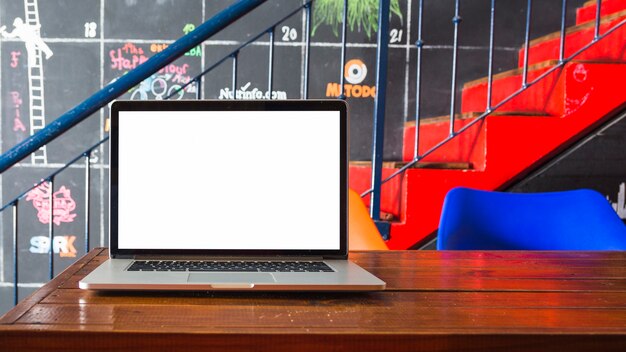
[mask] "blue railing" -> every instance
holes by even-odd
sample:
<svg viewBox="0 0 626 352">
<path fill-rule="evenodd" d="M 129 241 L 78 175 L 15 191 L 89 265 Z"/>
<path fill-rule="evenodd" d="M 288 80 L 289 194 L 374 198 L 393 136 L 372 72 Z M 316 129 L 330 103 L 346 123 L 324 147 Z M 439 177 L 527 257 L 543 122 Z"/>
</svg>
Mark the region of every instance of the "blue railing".
<svg viewBox="0 0 626 352">
<path fill-rule="evenodd" d="M 304 89 L 301 99 L 308 99 L 309 62 L 310 38 L 311 1 L 308 1 L 288 14 L 233 50 L 203 71 L 192 78 L 186 83 L 174 91 L 165 98 L 168 99 L 178 94 L 192 84 L 196 84 L 196 99 L 202 99 L 201 90 L 203 81 L 203 77 L 229 60 L 232 60 L 231 81 L 231 87 L 233 95 L 233 99 L 237 99 L 236 89 L 237 83 L 237 72 L 238 56 L 241 50 L 267 35 L 269 36 L 269 47 L 268 54 L 269 58 L 268 69 L 268 91 L 270 100 L 273 85 L 274 59 L 274 34 L 276 27 L 302 11 L 305 11 L 305 25 L 306 29 L 305 36 L 305 55 L 304 59 L 305 69 L 303 80 Z"/>
<path fill-rule="evenodd" d="M 50 245 L 48 262 L 49 276 L 51 280 L 54 276 L 54 253 L 53 249 L 54 229 L 54 183 L 55 177 L 75 163 L 82 159 L 85 159 L 85 218 L 84 216 L 85 228 L 84 236 L 85 240 L 85 253 L 89 252 L 90 234 L 89 228 L 90 206 L 90 189 L 91 182 L 90 178 L 91 160 L 92 152 L 102 144 L 108 141 L 109 137 L 106 137 L 71 160 L 63 166 L 38 182 L 26 190 L 0 208 L 0 213 L 9 208 L 12 208 L 12 236 L 14 245 L 13 250 L 14 304 L 17 304 L 18 298 L 18 275 L 19 271 L 18 260 L 18 243 L 19 235 L 18 216 L 19 202 L 33 190 L 45 183 L 48 183 L 49 197 L 48 201 L 50 210 L 48 221 L 48 240 Z"/>
<path fill-rule="evenodd" d="M 600 11 L 601 1 L 597 0 L 594 40 L 568 57 L 564 58 L 566 10 L 568 0 L 562 0 L 560 56 L 557 64 L 532 81 L 527 82 L 529 38 L 532 8 L 532 0 L 527 0 L 526 23 L 524 45 L 526 49 L 523 70 L 524 79 L 520 88 L 512 94 L 496 104 L 492 104 L 494 35 L 494 25 L 496 13 L 496 0 L 491 0 L 488 63 L 488 85 L 486 111 L 458 130 L 454 130 L 456 103 L 456 70 L 458 66 L 458 38 L 461 23 L 460 0 L 456 0 L 452 23 L 454 29 L 450 111 L 450 134 L 433 147 L 420 154 L 419 147 L 422 72 L 422 50 L 425 43 L 422 32 L 424 0 L 418 0 L 418 39 L 415 44 L 417 51 L 416 90 L 416 121 L 414 159 L 387 178 L 382 179 L 382 162 L 387 61 L 387 41 L 389 13 L 389 0 L 381 0 L 379 10 L 379 29 L 378 33 L 377 70 L 372 159 L 372 187 L 361 196 L 371 194 L 371 217 L 376 220 L 382 233 L 386 233 L 379 220 L 381 185 L 402 173 L 489 115 L 509 101 L 556 70 L 623 25 L 625 20 L 600 35 Z M 44 129 L 16 146 L 0 157 L 0 173 L 71 128 L 97 110 L 149 77 L 160 69 L 260 4 L 265 1 L 242 0 L 223 11 L 134 70 L 116 80 L 53 122 Z M 242 49 L 266 35 L 269 37 L 268 90 L 271 95 L 274 76 L 274 31 L 278 25 L 302 11 L 305 13 L 305 44 L 303 88 L 302 99 L 308 99 L 310 33 L 311 23 L 312 2 L 308 1 L 243 44 L 194 77 L 166 98 L 173 97 L 192 84 L 196 85 L 196 98 L 201 99 L 204 76 L 217 67 L 231 60 L 232 68 L 231 80 L 233 99 L 237 99 L 236 91 L 238 55 Z M 18 234 L 18 205 L 21 199 L 33 189 L 44 183 L 48 183 L 49 189 L 53 190 L 55 176 L 81 159 L 85 159 L 86 196 L 85 235 L 85 250 L 89 251 L 89 188 L 90 156 L 92 151 L 107 141 L 107 137 L 91 147 L 59 169 L 0 208 L 0 212 L 11 207 L 13 211 L 14 266 L 14 301 L 17 302 L 18 286 L 17 240 Z M 341 52 L 340 80 L 341 84 L 340 98 L 344 98 L 344 71 L 347 36 L 346 21 L 348 1 L 344 0 Z M 49 256 L 49 277 L 54 275 L 52 239 L 54 234 L 53 223 L 53 200 L 51 195 L 48 235 L 50 241 Z"/>
<path fill-rule="evenodd" d="M 64 114 L 37 133 L 31 136 L 0 156 L 0 173 L 2 173 L 44 145 L 53 140 L 113 100 L 152 75 L 168 64 L 173 61 L 254 9 L 266 0 L 241 0 L 222 11 L 139 66 L 103 88 L 72 109 Z M 18 276 L 19 272 L 18 257 L 19 220 L 18 208 L 19 202 L 31 191 L 42 184 L 47 183 L 49 191 L 49 213 L 48 226 L 49 254 L 48 267 L 50 280 L 54 275 L 54 195 L 54 181 L 56 176 L 81 159 L 85 158 L 85 252 L 89 252 L 90 234 L 89 230 L 90 176 L 90 159 L 92 151 L 107 141 L 109 137 L 105 137 L 57 170 L 23 192 L 0 208 L 0 212 L 12 208 L 13 262 L 13 279 L 14 305 L 18 303 Z"/>
<path fill-rule="evenodd" d="M 216 32 L 218 27 L 206 25 L 215 19 L 221 23 L 231 22 L 255 7 L 254 5 L 242 6 L 243 0 L 236 9 L 226 9 L 188 35 L 182 38 L 137 68 L 116 80 L 62 116 L 40 132 L 16 146 L 0 157 L 0 172 L 4 171 L 43 145 L 52 140 L 94 112 L 156 72 L 161 68 L 185 53 Z M 305 44 L 303 88 L 302 99 L 308 99 L 310 35 L 312 2 L 308 1 L 245 42 L 163 98 L 169 99 L 178 95 L 191 85 L 196 85 L 196 99 L 202 99 L 203 77 L 230 59 L 232 63 L 231 80 L 233 99 L 237 99 L 237 71 L 238 55 L 241 50 L 267 35 L 269 36 L 268 91 L 271 99 L 274 67 L 274 34 L 276 27 L 302 11 L 305 13 Z M 23 192 L 0 208 L 0 212 L 11 207 L 13 211 L 14 300 L 17 304 L 18 296 L 18 252 L 17 241 L 19 236 L 18 219 L 18 204 L 30 192 L 46 182 L 49 190 L 53 190 L 55 177 L 60 173 L 81 159 L 85 158 L 85 252 L 89 251 L 90 236 L 89 227 L 90 158 L 92 151 L 107 141 L 109 137 L 105 137 L 57 170 Z M 48 198 L 50 210 L 49 217 L 48 236 L 50 247 L 48 253 L 48 272 L 50 280 L 54 275 L 54 253 L 52 244 L 54 236 L 54 196 Z M 344 80 L 343 67 L 345 63 L 346 39 L 346 25 L 344 16 L 341 56 L 341 70 L 340 75 L 342 90 L 340 98 L 344 98 L 343 93 Z M 384 112 L 384 95 L 379 105 Z M 344 0 L 344 13 L 347 8 L 347 0 Z M 386 51 L 378 55 L 386 57 Z M 92 108 L 88 108 L 88 104 L 95 104 Z M 256 0 L 255 5 L 261 3 Z M 201 34 L 196 33 L 199 29 Z"/>
<path fill-rule="evenodd" d="M 198 27 L 193 31 L 179 39 L 171 45 L 136 68 L 119 78 L 114 82 L 106 86 L 49 124 L 45 128 L 21 142 L 0 156 L 0 174 L 44 145 L 53 140 L 74 126 L 88 117 L 93 113 L 155 73 L 168 64 L 203 42 L 267 0 L 241 0 L 225 9 Z"/>
</svg>

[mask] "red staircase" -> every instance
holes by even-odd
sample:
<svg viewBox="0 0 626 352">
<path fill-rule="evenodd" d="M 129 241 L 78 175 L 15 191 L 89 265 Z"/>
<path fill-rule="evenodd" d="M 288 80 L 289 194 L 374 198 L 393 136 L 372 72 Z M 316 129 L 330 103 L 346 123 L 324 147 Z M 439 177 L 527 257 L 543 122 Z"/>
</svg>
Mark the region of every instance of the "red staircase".
<svg viewBox="0 0 626 352">
<path fill-rule="evenodd" d="M 428 164 L 409 169 L 403 174 L 383 185 L 381 211 L 391 219 L 390 239 L 386 242 L 390 249 L 406 249 L 422 242 L 437 229 L 443 198 L 449 189 L 460 186 L 489 190 L 504 189 L 609 119 L 614 112 L 623 109 L 626 102 L 626 26 L 621 26 L 576 57 L 573 61 L 554 71 L 541 80 L 423 160 L 440 167 L 455 165 L 454 168 L 428 168 Z M 528 83 L 558 64 L 560 32 L 531 41 L 529 52 Z M 566 58 L 592 41 L 595 27 L 596 0 L 578 8 L 576 26 L 568 29 L 565 50 Z M 487 79 L 466 83 L 462 93 L 461 115 L 455 123 L 455 132 L 485 111 L 487 96 Z M 492 107 L 521 88 L 524 48 L 519 53 L 519 69 L 495 75 L 493 81 Z M 448 116 L 420 121 L 420 153 L 426 151 L 448 136 L 449 120 Z M 626 19 L 626 0 L 604 0 L 601 7 L 602 17 L 600 35 Z M 350 168 L 350 187 L 360 193 L 370 188 L 371 167 L 355 162 Z M 413 160 L 415 121 L 405 125 L 404 136 L 403 160 L 407 162 Z M 399 167 L 398 163 L 385 163 L 383 177 L 389 176 Z"/>
</svg>

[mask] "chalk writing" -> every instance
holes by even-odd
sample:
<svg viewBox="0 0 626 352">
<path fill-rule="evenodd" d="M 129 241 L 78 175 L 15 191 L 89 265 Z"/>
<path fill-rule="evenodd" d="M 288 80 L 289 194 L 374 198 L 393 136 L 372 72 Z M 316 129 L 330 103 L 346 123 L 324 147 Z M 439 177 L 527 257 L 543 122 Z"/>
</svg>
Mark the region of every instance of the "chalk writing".
<svg viewBox="0 0 626 352">
<path fill-rule="evenodd" d="M 346 97 L 363 98 L 370 97 L 375 98 L 376 91 L 376 87 L 374 86 L 344 84 L 344 93 Z M 327 83 L 326 97 L 339 97 L 340 93 L 340 84 L 336 83 Z"/>
<path fill-rule="evenodd" d="M 152 43 L 150 46 L 150 50 L 152 53 L 156 53 L 160 52 L 164 50 L 168 47 L 168 44 L 162 43 Z"/>
<path fill-rule="evenodd" d="M 94 22 L 86 22 L 84 26 L 85 27 L 85 31 L 84 36 L 87 38 L 92 38 L 96 37 L 97 32 L 96 34 L 97 24 Z"/>
<path fill-rule="evenodd" d="M 111 61 L 111 68 L 115 70 L 123 71 L 128 70 L 132 70 L 149 59 L 143 54 L 143 50 L 130 43 L 126 43 L 124 47 L 113 50 L 110 50 L 109 54 Z M 129 54 L 128 58 L 123 54 Z"/>
<path fill-rule="evenodd" d="M 160 52 L 164 50 L 168 47 L 168 44 L 160 43 L 154 43 L 150 45 L 150 51 L 154 53 L 156 53 Z M 185 53 L 185 56 L 189 56 L 198 57 L 202 55 L 202 50 L 200 46 L 196 46 L 196 47 Z"/>
<path fill-rule="evenodd" d="M 21 52 L 19 51 L 11 51 L 11 58 L 10 67 L 15 68 L 17 68 L 19 64 L 19 57 L 21 56 Z"/>
<path fill-rule="evenodd" d="M 63 185 L 58 191 L 53 193 L 54 213 L 53 223 L 58 226 L 63 222 L 73 222 L 76 215 L 72 213 L 76 207 L 76 202 L 72 199 L 70 190 Z M 44 224 L 48 224 L 50 219 L 50 189 L 48 183 L 43 183 L 29 192 L 25 201 L 32 201 L 33 205 L 38 210 L 38 220 Z"/>
<path fill-rule="evenodd" d="M 297 32 L 295 28 L 292 28 L 288 26 L 284 26 L 281 28 L 282 34 L 283 32 L 282 40 L 287 42 L 296 40 L 297 38 Z"/>
<path fill-rule="evenodd" d="M 20 112 L 20 108 L 22 104 L 22 100 L 20 96 L 20 93 L 16 91 L 11 91 L 10 94 L 11 94 L 12 102 L 14 109 L 14 120 L 13 131 L 18 132 L 16 131 L 20 131 L 25 132 L 26 130 L 24 125 L 21 120 Z"/>
<path fill-rule="evenodd" d="M 76 236 L 72 235 L 67 235 L 65 236 L 54 236 L 53 241 L 53 253 L 58 253 L 60 257 L 76 257 L 77 251 L 74 245 L 75 239 L 76 241 Z M 33 236 L 30 240 L 30 245 L 29 252 L 36 254 L 47 254 L 50 250 L 50 242 L 48 237 L 44 236 Z"/>
<path fill-rule="evenodd" d="M 234 93 L 230 88 L 226 87 L 227 88 L 220 89 L 219 99 L 234 99 L 234 94 L 236 94 L 236 99 L 259 100 L 264 99 L 268 100 L 271 99 L 275 99 L 282 100 L 287 99 L 287 93 L 284 91 L 264 91 L 255 88 L 248 90 L 252 82 L 248 82 Z"/>
<path fill-rule="evenodd" d="M 202 51 L 200 46 L 197 46 L 186 53 L 185 52 L 185 56 L 200 56 L 202 55 Z M 186 35 L 190 33 L 196 29 L 195 25 L 190 23 L 187 23 L 183 28 L 183 33 Z"/>
<path fill-rule="evenodd" d="M 196 29 L 195 25 L 190 23 L 187 23 L 183 28 L 183 32 L 184 34 L 188 34 Z"/>
<path fill-rule="evenodd" d="M 390 42 L 391 44 L 396 43 L 400 43 L 402 40 L 403 31 L 404 30 L 395 28 L 390 31 Z"/>
</svg>

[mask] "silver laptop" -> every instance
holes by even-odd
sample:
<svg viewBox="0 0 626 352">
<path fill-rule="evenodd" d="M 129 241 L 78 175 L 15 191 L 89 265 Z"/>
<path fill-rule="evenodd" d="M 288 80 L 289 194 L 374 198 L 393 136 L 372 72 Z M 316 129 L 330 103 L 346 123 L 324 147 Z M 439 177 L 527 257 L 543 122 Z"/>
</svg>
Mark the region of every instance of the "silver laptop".
<svg viewBox="0 0 626 352">
<path fill-rule="evenodd" d="M 110 161 L 110 258 L 79 282 L 81 289 L 128 290 L 229 290 L 348 291 L 381 290 L 386 287 L 384 282 L 348 260 L 347 197 L 347 164 L 348 156 L 347 107 L 343 101 L 120 101 L 113 104 L 111 110 Z"/>
</svg>

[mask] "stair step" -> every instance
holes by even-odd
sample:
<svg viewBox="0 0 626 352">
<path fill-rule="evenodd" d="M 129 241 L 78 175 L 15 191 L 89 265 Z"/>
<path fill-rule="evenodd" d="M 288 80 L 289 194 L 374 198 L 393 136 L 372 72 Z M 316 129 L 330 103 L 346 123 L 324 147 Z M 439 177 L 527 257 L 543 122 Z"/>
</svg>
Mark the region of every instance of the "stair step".
<svg viewBox="0 0 626 352">
<path fill-rule="evenodd" d="M 577 9 L 576 14 L 576 25 L 582 24 L 589 21 L 595 21 L 596 14 L 596 10 L 597 0 L 592 0 L 586 2 L 583 6 Z M 603 0 L 601 4 L 601 17 L 603 17 L 626 9 L 626 0 Z"/>
<path fill-rule="evenodd" d="M 545 116 L 545 113 L 538 111 L 514 112 L 516 111 L 502 111 L 498 110 L 488 114 L 491 116 L 508 116 L 512 115 L 533 116 Z M 449 115 L 442 115 L 444 116 L 430 117 L 420 117 L 420 126 L 422 127 L 433 124 L 444 123 L 449 122 Z M 455 121 L 458 121 L 472 119 L 479 117 L 482 114 L 478 112 L 468 112 L 460 114 L 455 114 Z M 416 120 L 406 121 L 404 128 L 413 128 L 416 124 Z"/>
<path fill-rule="evenodd" d="M 534 71 L 544 71 L 558 64 L 558 60 L 548 60 L 530 65 L 529 64 L 528 71 L 529 74 Z M 492 76 L 492 80 L 493 82 L 504 79 L 510 77 L 517 76 L 521 76 L 523 73 L 523 69 L 522 67 L 510 70 L 501 72 Z M 464 90 L 478 85 L 487 84 L 488 82 L 488 77 L 483 77 L 478 79 L 470 81 L 464 84 L 463 87 Z"/>
<path fill-rule="evenodd" d="M 485 154 L 480 136 L 484 121 L 475 123 L 475 124 L 462 134 L 451 140 L 423 159 L 424 162 L 438 162 L 461 163 L 472 165 L 473 168 L 482 168 L 484 163 L 484 158 L 480 156 Z M 420 120 L 420 134 L 419 153 L 422 154 L 426 152 L 442 141 L 449 137 L 450 123 L 448 116 L 436 117 L 438 118 Z M 412 161 L 415 156 L 415 121 L 406 123 L 403 133 L 403 141 L 402 160 L 406 162 Z M 473 121 L 481 114 L 477 113 L 468 113 L 456 116 L 455 125 L 455 131 L 457 131 Z"/>
<path fill-rule="evenodd" d="M 409 168 L 432 169 L 446 169 L 465 170 L 472 169 L 471 163 L 463 162 L 418 162 Z M 397 169 L 401 168 L 405 166 L 410 162 L 407 161 L 386 161 L 382 164 L 384 168 L 390 168 Z M 357 167 L 364 167 L 371 168 L 372 162 L 370 161 L 350 161 L 350 166 Z"/>
<path fill-rule="evenodd" d="M 557 69 L 532 86 L 522 92 L 515 98 L 500 106 L 496 111 L 507 111 L 515 115 L 547 115 L 546 106 L 557 82 L 561 69 Z M 519 91 L 522 86 L 523 69 L 514 69 L 497 75 L 496 79 L 492 81 L 492 88 L 491 107 L 495 106 L 515 92 Z M 470 112 L 484 112 L 487 107 L 487 95 L 488 83 L 485 78 L 473 81 L 464 85 L 462 93 L 461 110 L 463 113 Z M 540 76 L 544 74 L 558 63 L 555 59 L 528 67 L 527 76 L 527 82 L 531 82 Z"/>
<path fill-rule="evenodd" d="M 420 126 L 445 122 L 449 122 L 449 115 L 442 115 L 444 116 L 428 117 L 420 117 Z M 479 116 L 479 113 L 472 112 L 468 113 L 460 114 L 455 114 L 455 120 L 462 120 L 471 119 Z M 412 120 L 405 123 L 405 128 L 412 127 L 416 126 L 416 121 Z"/>
<path fill-rule="evenodd" d="M 593 45 L 584 52 L 576 56 L 575 60 L 614 61 L 626 61 L 626 53 L 623 49 L 623 44 L 626 39 L 626 26 L 620 27 L 601 41 L 609 41 L 615 44 Z M 528 61 L 529 65 L 533 65 L 548 60 L 556 60 L 559 58 L 560 44 L 560 32 L 555 32 L 545 36 L 535 39 L 530 42 L 530 47 Z M 570 56 L 592 41 L 594 37 L 595 24 L 594 21 L 568 28 L 565 46 L 565 57 Z M 600 33 L 602 34 L 622 21 L 626 16 L 626 9 L 601 18 L 601 22 Z M 519 52 L 518 57 L 518 66 L 523 68 L 524 62 L 524 48 L 522 47 Z"/>
</svg>

